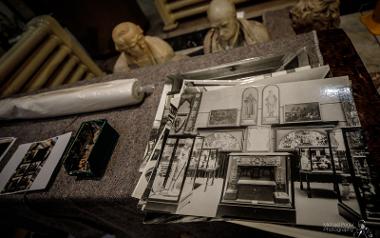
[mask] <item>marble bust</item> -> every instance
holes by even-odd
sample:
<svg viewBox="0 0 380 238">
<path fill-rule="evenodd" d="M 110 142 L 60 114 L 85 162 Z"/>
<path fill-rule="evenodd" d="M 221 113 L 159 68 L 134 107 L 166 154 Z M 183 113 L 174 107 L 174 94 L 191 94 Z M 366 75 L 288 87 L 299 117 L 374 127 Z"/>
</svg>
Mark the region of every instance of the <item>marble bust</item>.
<svg viewBox="0 0 380 238">
<path fill-rule="evenodd" d="M 116 50 L 121 53 L 114 66 L 113 73 L 126 72 L 133 68 L 165 63 L 175 57 L 174 52 L 170 45 L 163 40 L 157 37 L 148 36 L 144 36 L 141 28 L 133 23 L 129 22 L 124 22 L 119 24 L 113 29 L 112 36 Z"/>
<path fill-rule="evenodd" d="M 339 8 L 340 0 L 300 0 L 290 11 L 290 17 L 292 21 L 293 27 L 296 31 L 306 32 L 312 30 L 322 30 L 338 28 L 340 23 L 340 12 Z"/>
<path fill-rule="evenodd" d="M 237 19 L 235 5 L 228 0 L 213 0 L 210 4 L 207 12 L 208 18 L 212 28 L 209 30 L 204 39 L 204 53 L 212 53 L 222 51 L 241 46 L 269 41 L 270 37 L 266 28 L 264 25 L 256 21 L 250 21 L 243 19 Z"/>
</svg>

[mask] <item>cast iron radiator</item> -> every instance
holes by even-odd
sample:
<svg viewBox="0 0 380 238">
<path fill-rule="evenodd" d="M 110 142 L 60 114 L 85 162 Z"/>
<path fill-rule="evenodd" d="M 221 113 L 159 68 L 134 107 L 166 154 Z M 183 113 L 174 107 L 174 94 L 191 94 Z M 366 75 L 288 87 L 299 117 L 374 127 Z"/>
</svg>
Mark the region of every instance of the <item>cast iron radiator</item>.
<svg viewBox="0 0 380 238">
<path fill-rule="evenodd" d="M 177 20 L 195 15 L 206 12 L 211 1 L 212 0 L 155 0 L 155 4 L 158 11 L 164 23 L 164 30 L 169 31 L 175 29 L 178 25 Z M 235 4 L 248 1 L 249 0 L 231 0 Z"/>
<path fill-rule="evenodd" d="M 103 73 L 87 54 L 82 47 L 71 34 L 63 29 L 55 19 L 49 16 L 40 16 L 31 20 L 27 25 L 26 30 L 20 37 L 18 41 L 0 60 L 0 97 L 4 97 L 23 92 L 31 92 L 46 87 L 55 87 L 59 85 L 90 79 Z"/>
</svg>

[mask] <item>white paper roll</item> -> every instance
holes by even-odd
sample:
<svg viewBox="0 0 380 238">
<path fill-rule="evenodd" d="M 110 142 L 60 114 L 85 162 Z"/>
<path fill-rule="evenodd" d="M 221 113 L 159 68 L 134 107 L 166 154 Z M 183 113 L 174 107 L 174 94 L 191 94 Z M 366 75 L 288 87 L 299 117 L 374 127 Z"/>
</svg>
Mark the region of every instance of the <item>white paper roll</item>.
<svg viewBox="0 0 380 238">
<path fill-rule="evenodd" d="M 144 97 L 144 91 L 137 79 L 123 79 L 77 87 L 47 92 L 29 96 L 0 100 L 0 119 L 6 120 L 19 119 L 43 118 L 96 111 L 136 104 L 142 101 Z"/>
</svg>

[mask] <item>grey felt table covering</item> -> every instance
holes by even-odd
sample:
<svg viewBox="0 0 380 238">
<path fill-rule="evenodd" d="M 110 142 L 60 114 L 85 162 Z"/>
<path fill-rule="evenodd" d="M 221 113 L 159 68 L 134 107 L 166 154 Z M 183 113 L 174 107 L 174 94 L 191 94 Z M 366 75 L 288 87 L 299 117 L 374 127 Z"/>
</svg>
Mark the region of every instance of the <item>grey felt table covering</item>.
<svg viewBox="0 0 380 238">
<path fill-rule="evenodd" d="M 172 229 L 178 232 L 182 228 L 186 231 L 190 226 L 192 231 L 196 229 L 211 229 L 208 224 L 198 224 L 196 228 L 192 226 L 180 225 L 165 226 L 141 225 L 142 215 L 137 209 L 137 200 L 130 197 L 139 177 L 138 168 L 141 161 L 155 115 L 166 76 L 172 74 L 214 66 L 252 57 L 265 56 L 272 54 L 279 54 L 305 46 L 308 52 L 310 62 L 314 64 L 320 63 L 319 49 L 315 44 L 315 34 L 307 33 L 262 44 L 232 50 L 225 52 L 195 57 L 176 62 L 172 62 L 162 65 L 141 68 L 122 75 L 109 75 L 85 82 L 80 82 L 75 85 L 92 83 L 124 78 L 137 78 L 144 84 L 155 84 L 156 90 L 139 105 L 92 113 L 49 119 L 12 122 L 0 122 L 0 137 L 13 136 L 18 138 L 17 142 L 5 159 L 0 163 L 0 167 L 4 166 L 6 162 L 19 144 L 41 140 L 70 131 L 75 132 L 83 121 L 105 118 L 109 123 L 120 135 L 118 142 L 103 178 L 97 181 L 91 180 L 76 181 L 75 177 L 68 176 L 64 168 L 60 167 L 54 182 L 47 191 L 24 194 L 0 196 L 0 212 L 3 219 L 5 214 L 9 222 L 17 221 L 22 216 L 25 220 L 32 219 L 37 223 L 48 224 L 52 227 L 69 231 L 79 236 L 92 236 L 99 235 L 102 229 L 138 237 L 164 232 Z"/>
</svg>

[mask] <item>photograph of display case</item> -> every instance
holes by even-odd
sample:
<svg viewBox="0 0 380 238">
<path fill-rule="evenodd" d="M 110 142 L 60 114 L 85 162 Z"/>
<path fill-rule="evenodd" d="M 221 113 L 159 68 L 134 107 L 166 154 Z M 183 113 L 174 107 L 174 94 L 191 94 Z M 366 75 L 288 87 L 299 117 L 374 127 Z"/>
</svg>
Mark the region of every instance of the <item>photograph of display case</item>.
<svg viewBox="0 0 380 238">
<path fill-rule="evenodd" d="M 338 151 L 336 144 L 330 144 L 327 146 L 298 146 L 298 153 L 300 161 L 299 171 L 300 189 L 302 190 L 304 189 L 303 182 L 306 182 L 307 186 L 307 194 L 310 199 L 312 196 L 311 186 L 310 184 L 314 182 L 317 183 L 334 183 L 334 182 L 335 177 L 333 169 L 340 177 L 348 175 L 343 173 L 344 163 L 342 157 L 342 153 Z M 337 192 L 337 188 L 334 184 L 334 191 Z M 330 141 L 330 137 L 328 134 L 328 138 Z"/>
<path fill-rule="evenodd" d="M 301 170 L 306 171 L 331 171 L 332 173 L 332 165 L 330 156 L 329 151 L 329 146 L 312 147 L 310 146 L 300 146 L 299 148 L 298 146 L 300 158 L 300 166 Z"/>
<path fill-rule="evenodd" d="M 338 206 L 339 214 L 341 215 L 351 222 L 357 222 L 360 220 L 364 220 L 369 224 L 378 226 L 380 219 L 380 205 L 376 193 L 376 184 L 373 179 L 373 171 L 370 170 L 370 164 L 369 162 L 371 157 L 368 152 L 365 134 L 361 127 L 348 127 L 346 128 L 342 128 L 342 132 L 344 141 L 346 159 L 349 169 L 350 176 L 344 181 L 338 180 L 337 178 L 336 182 L 340 190 L 338 194 Z M 351 188 L 351 192 L 347 194 L 346 190 L 344 190 L 344 186 L 348 186 Z"/>
<path fill-rule="evenodd" d="M 188 165 L 189 159 L 191 155 L 193 148 L 195 137 L 184 138 L 176 136 L 169 136 L 167 139 L 159 161 L 156 173 L 150 194 L 148 199 L 153 199 L 157 200 L 177 202 L 179 200 L 183 185 L 184 179 Z"/>
<path fill-rule="evenodd" d="M 271 220 L 285 222 L 295 222 L 294 191 L 290 168 L 290 153 L 230 153 L 227 173 L 223 188 L 223 191 L 218 211 L 218 216 L 225 217 L 232 217 L 238 215 L 242 217 Z"/>
</svg>

